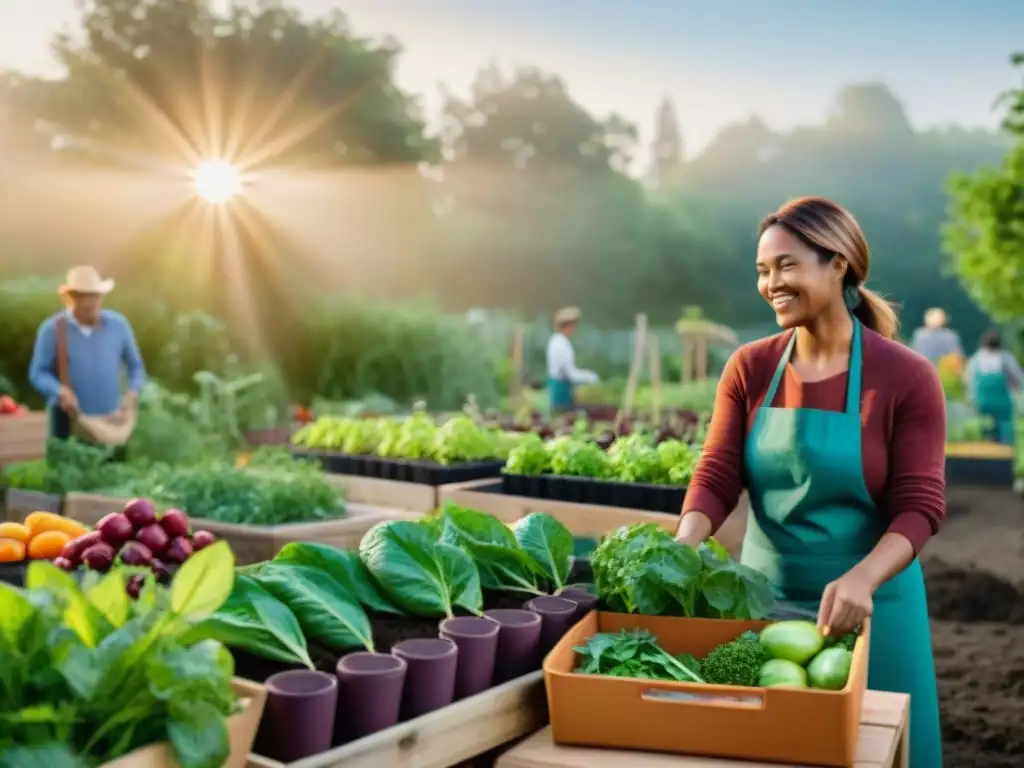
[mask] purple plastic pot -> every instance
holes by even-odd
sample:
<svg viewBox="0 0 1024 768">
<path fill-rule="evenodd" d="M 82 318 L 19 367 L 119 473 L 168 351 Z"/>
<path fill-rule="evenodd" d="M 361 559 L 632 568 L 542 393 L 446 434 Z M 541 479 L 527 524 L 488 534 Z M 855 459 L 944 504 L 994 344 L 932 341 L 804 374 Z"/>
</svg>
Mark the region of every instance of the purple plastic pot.
<svg viewBox="0 0 1024 768">
<path fill-rule="evenodd" d="M 337 730 L 341 741 L 350 741 L 393 726 L 398 723 L 407 666 L 402 658 L 389 654 L 365 652 L 355 652 L 339 659 L 336 669 L 339 686 L 338 725 Z"/>
<path fill-rule="evenodd" d="M 455 685 L 458 662 L 458 647 L 453 641 L 441 638 L 424 638 L 401 641 L 392 648 L 392 654 L 404 660 L 408 668 L 401 706 L 401 720 L 408 720 L 451 704 L 454 699 Z"/>
<path fill-rule="evenodd" d="M 592 610 L 597 607 L 598 601 L 598 597 L 583 587 L 570 585 L 558 591 L 557 596 L 573 601 L 578 605 L 573 620 L 573 624 L 577 623 Z"/>
<path fill-rule="evenodd" d="M 538 668 L 540 659 L 541 616 L 537 613 L 527 610 L 515 609 L 495 609 L 485 611 L 485 616 L 499 624 L 499 630 L 494 673 L 494 684 L 499 684 L 526 674 Z"/>
<path fill-rule="evenodd" d="M 578 604 L 572 600 L 561 597 L 549 596 L 533 598 L 526 605 L 529 610 L 539 614 L 542 620 L 542 626 L 540 634 L 540 653 L 541 657 L 545 656 L 557 643 L 566 632 L 574 625 Z"/>
<path fill-rule="evenodd" d="M 309 670 L 289 670 L 272 675 L 266 680 L 267 696 L 265 708 L 256 742 L 256 753 L 286 764 L 331 749 L 339 687 L 337 679 L 330 674 Z"/>
<path fill-rule="evenodd" d="M 444 620 L 440 626 L 439 636 L 456 644 L 458 648 L 458 656 L 455 683 L 455 699 L 460 699 L 477 694 L 489 688 L 493 682 L 496 655 L 498 644 L 499 625 L 495 621 L 481 617 L 458 617 Z"/>
</svg>

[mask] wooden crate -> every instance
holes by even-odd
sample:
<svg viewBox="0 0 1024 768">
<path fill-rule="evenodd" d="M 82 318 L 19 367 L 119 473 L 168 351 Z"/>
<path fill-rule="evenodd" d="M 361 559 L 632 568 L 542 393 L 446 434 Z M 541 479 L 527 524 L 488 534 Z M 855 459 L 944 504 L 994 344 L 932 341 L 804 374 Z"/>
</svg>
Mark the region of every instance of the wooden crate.
<svg viewBox="0 0 1024 768">
<path fill-rule="evenodd" d="M 349 501 L 368 505 L 401 510 L 419 514 L 430 513 L 438 507 L 438 487 L 429 485 L 353 475 L 325 473 L 324 477 L 330 485 L 341 490 Z"/>
<path fill-rule="evenodd" d="M 20 414 L 0 416 L 0 466 L 15 462 L 38 460 L 45 457 L 45 446 L 49 431 L 49 420 L 47 412 L 30 412 L 25 414 Z"/>
<path fill-rule="evenodd" d="M 623 766 L 638 768 L 743 768 L 756 764 L 744 761 L 629 751 L 559 746 L 553 743 L 552 731 L 549 726 L 508 751 L 497 760 L 494 768 L 609 768 Z M 867 691 L 864 697 L 855 768 L 909 768 L 909 733 L 908 724 L 910 697 L 902 694 Z M 757 766 L 771 765 L 758 762 Z"/>
<path fill-rule="evenodd" d="M 264 686 L 237 677 L 234 681 L 234 688 L 242 706 L 242 711 L 230 718 L 227 723 L 229 737 L 231 745 L 231 753 L 224 768 L 245 768 L 264 708 L 267 693 Z M 173 758 L 172 750 L 166 742 L 141 748 L 111 762 L 105 764 L 99 768 L 176 768 L 177 763 Z"/>
<path fill-rule="evenodd" d="M 197 518 L 192 519 L 194 528 L 208 530 L 218 538 L 227 541 L 233 550 L 238 566 L 272 559 L 287 543 L 299 541 L 315 542 L 348 549 L 357 548 L 365 532 L 375 524 L 384 520 L 407 518 L 409 514 L 399 510 L 348 503 L 345 517 L 333 520 L 270 526 L 256 526 L 225 523 Z M 105 496 L 96 494 L 70 493 L 65 497 L 64 514 L 88 526 L 94 525 L 106 514 L 122 511 L 127 499 Z"/>
<path fill-rule="evenodd" d="M 0 518 L 10 522 L 23 522 L 29 513 L 36 511 L 44 511 L 62 515 L 63 503 L 63 498 L 59 496 L 33 491 L 14 489 L 8 489 L 5 494 L 3 514 Z"/>
<path fill-rule="evenodd" d="M 441 486 L 439 490 L 439 505 L 447 501 L 491 514 L 505 522 L 513 522 L 534 511 L 546 512 L 561 521 L 576 537 L 597 539 L 620 527 L 642 522 L 653 523 L 673 533 L 679 525 L 679 516 L 642 510 L 585 504 L 527 497 L 503 495 L 500 491 L 501 481 L 489 479 Z M 715 535 L 734 557 L 739 554 L 746 523 L 748 500 L 745 493 L 731 516 Z"/>
<path fill-rule="evenodd" d="M 547 722 L 547 710 L 542 673 L 538 671 L 410 721 L 290 765 L 305 768 L 447 768 L 472 759 L 535 731 Z M 286 768 L 282 763 L 252 754 L 248 768 Z"/>
</svg>

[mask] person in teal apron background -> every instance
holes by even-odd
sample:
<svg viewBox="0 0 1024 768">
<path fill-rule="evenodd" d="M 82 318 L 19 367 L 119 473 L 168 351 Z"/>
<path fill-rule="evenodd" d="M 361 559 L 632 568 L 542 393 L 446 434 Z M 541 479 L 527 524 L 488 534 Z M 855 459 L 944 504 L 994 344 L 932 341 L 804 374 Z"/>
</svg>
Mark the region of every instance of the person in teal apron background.
<svg viewBox="0 0 1024 768">
<path fill-rule="evenodd" d="M 1012 446 L 1014 442 L 1015 421 L 1014 416 L 1014 394 L 1024 383 L 1024 372 L 1011 353 L 1002 349 L 1001 337 L 998 331 L 990 330 L 981 336 L 978 351 L 969 359 L 965 372 L 965 382 L 968 396 L 978 413 L 992 421 L 987 437 L 995 442 Z"/>
<path fill-rule="evenodd" d="M 574 391 L 576 385 L 596 383 L 600 378 L 592 371 L 576 368 L 573 348 L 571 340 L 577 329 L 581 316 L 580 310 L 575 307 L 566 307 L 555 313 L 554 320 L 554 332 L 550 338 L 547 347 L 547 385 L 552 413 L 564 413 L 574 411 L 576 406 Z"/>
<path fill-rule="evenodd" d="M 761 224 L 757 257 L 758 289 L 774 311 L 783 333 L 745 345 L 732 356 L 722 376 L 703 453 L 688 490 L 676 538 L 695 546 L 716 531 L 734 507 L 744 486 L 749 492 L 750 508 L 741 561 L 767 574 L 779 598 L 813 612 L 823 633 L 837 637 L 871 620 L 869 687 L 910 694 L 910 765 L 914 768 L 942 768 L 942 751 L 937 692 L 924 581 L 917 554 L 944 519 L 945 400 L 936 369 L 923 356 L 895 341 L 898 320 L 889 303 L 865 287 L 871 257 L 858 223 L 844 208 L 821 198 L 803 198 L 786 204 Z"/>
</svg>

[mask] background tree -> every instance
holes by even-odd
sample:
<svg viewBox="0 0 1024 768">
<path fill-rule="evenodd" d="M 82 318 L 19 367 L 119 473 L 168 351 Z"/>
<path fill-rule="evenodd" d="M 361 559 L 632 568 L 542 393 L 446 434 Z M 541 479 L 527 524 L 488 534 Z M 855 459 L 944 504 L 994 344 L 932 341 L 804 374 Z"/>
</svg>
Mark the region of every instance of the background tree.
<svg viewBox="0 0 1024 768">
<path fill-rule="evenodd" d="M 956 174 L 950 182 L 951 203 L 949 220 L 944 230 L 945 246 L 957 274 L 969 292 L 994 318 L 1004 321 L 1018 320 L 1024 317 L 1024 85 L 1005 94 L 1003 100 L 1008 109 L 1002 128 L 1016 141 L 1000 165 L 981 169 L 973 174 Z M 1017 53 L 1011 59 L 1013 66 L 1024 68 L 1024 53 Z"/>
</svg>

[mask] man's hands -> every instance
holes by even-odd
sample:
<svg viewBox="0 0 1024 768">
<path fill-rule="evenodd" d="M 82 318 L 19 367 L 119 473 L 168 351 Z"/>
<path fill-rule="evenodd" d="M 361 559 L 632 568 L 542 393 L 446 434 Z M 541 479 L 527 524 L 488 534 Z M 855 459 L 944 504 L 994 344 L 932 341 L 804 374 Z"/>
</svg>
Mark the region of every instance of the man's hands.
<svg viewBox="0 0 1024 768">
<path fill-rule="evenodd" d="M 75 414 L 78 410 L 78 403 L 77 398 L 74 393 L 69 387 L 61 386 L 58 395 L 58 404 L 61 409 L 70 414 Z"/>
</svg>

